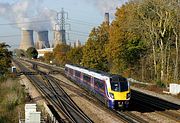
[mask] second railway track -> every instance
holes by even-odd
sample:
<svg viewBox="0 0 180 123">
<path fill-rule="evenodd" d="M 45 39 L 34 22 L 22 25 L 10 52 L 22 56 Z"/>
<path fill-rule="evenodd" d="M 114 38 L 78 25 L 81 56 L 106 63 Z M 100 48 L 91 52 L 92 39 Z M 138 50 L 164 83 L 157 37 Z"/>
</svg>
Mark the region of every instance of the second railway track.
<svg viewBox="0 0 180 123">
<path fill-rule="evenodd" d="M 131 113 L 126 111 L 127 112 L 123 112 L 114 110 L 111 112 L 115 113 L 118 117 L 120 117 L 123 122 L 139 123 L 146 123 L 148 122 L 144 120 L 138 116 L 135 115 Z M 47 82 L 48 81 L 54 81 L 57 86 L 59 86 L 60 83 L 64 83 L 64 82 L 60 80 L 48 75 L 45 73 L 41 71 L 37 70 L 38 71 L 43 75 Z M 37 63 L 30 61 L 30 63 L 35 64 L 36 64 L 51 71 L 55 71 L 54 70 L 52 67 L 44 65 L 45 64 Z M 61 73 L 63 73 L 63 68 L 58 71 Z M 89 99 L 87 99 L 91 101 L 93 100 Z M 84 95 L 85 97 L 87 96 L 85 95 Z M 28 62 L 29 62 L 29 61 L 25 61 Z"/>
<path fill-rule="evenodd" d="M 47 83 L 42 82 L 35 77 L 31 75 L 26 75 L 28 79 L 32 82 L 39 91 L 41 91 L 45 97 L 57 110 L 58 108 L 58 111 L 63 113 L 63 114 L 66 119 L 65 119 L 62 118 L 57 121 L 62 122 L 82 123 L 92 123 L 93 121 L 80 110 L 75 105 L 73 101 L 68 98 L 66 93 L 62 89 L 57 86 L 52 78 L 51 78 L 46 74 L 41 73 L 46 79 Z M 17 61 L 16 60 L 14 61 L 23 72 L 28 72 L 30 71 Z"/>
</svg>

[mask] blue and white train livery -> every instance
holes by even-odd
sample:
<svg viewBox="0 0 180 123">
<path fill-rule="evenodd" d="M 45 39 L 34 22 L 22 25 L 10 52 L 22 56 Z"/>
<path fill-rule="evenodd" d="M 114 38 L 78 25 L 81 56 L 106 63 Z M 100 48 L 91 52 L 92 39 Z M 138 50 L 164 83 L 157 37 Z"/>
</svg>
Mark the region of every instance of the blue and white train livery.
<svg viewBox="0 0 180 123">
<path fill-rule="evenodd" d="M 130 91 L 130 87 L 129 83 L 126 78 L 123 77 L 119 75 L 111 74 L 88 69 L 81 67 L 68 64 L 66 64 L 65 67 L 65 72 L 66 76 L 85 88 L 89 91 L 93 93 L 97 98 L 110 108 L 114 109 L 115 108 L 126 108 L 128 107 L 131 95 Z"/>
</svg>

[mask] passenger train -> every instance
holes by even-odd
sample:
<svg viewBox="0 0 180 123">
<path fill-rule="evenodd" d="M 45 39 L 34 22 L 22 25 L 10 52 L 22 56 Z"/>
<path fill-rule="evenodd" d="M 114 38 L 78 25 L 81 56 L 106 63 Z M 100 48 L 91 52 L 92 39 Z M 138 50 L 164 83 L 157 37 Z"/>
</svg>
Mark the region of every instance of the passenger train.
<svg viewBox="0 0 180 123">
<path fill-rule="evenodd" d="M 66 64 L 65 67 L 65 72 L 66 76 L 85 88 L 90 92 L 92 92 L 94 96 L 95 96 L 108 107 L 113 109 L 120 108 L 126 108 L 128 107 L 131 95 L 130 90 L 130 85 L 126 78 L 123 77 L 118 75 L 112 74 L 107 73 L 99 71 L 88 69 L 74 65 Z"/>
</svg>

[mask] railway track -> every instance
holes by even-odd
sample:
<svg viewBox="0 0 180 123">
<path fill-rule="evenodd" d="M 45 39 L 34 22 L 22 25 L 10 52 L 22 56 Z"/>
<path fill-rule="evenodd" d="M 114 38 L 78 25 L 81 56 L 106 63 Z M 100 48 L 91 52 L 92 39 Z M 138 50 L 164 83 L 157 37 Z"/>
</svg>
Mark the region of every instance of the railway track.
<svg viewBox="0 0 180 123">
<path fill-rule="evenodd" d="M 46 78 L 46 83 L 43 82 L 39 80 L 35 77 L 31 75 L 26 75 L 27 77 L 35 86 L 53 106 L 55 106 L 56 110 L 57 108 L 59 113 L 60 111 L 66 119 L 61 118 L 60 117 L 59 122 L 65 122 L 80 123 L 78 122 L 85 123 L 92 123 L 91 119 L 84 114 L 80 109 L 78 109 L 74 102 L 69 98 L 63 89 L 58 86 L 57 85 L 55 81 L 50 77 L 46 74 L 44 73 L 40 73 L 42 76 Z M 14 62 L 18 65 L 18 67 L 24 72 L 28 72 L 30 71 L 17 61 Z"/>
<path fill-rule="evenodd" d="M 156 97 L 153 97 L 149 95 L 143 94 L 145 93 L 138 92 L 134 90 L 132 90 L 132 99 L 135 100 L 136 104 L 140 106 L 139 107 L 143 108 L 152 112 L 155 112 L 159 114 L 169 118 L 175 121 L 180 122 L 180 112 L 178 111 L 180 108 L 180 106 L 176 104 L 171 103 L 164 100 L 160 99 Z"/>
<path fill-rule="evenodd" d="M 50 76 L 45 73 L 44 73 L 42 74 L 41 74 L 46 80 L 48 84 L 47 84 L 57 96 L 61 100 L 61 104 L 62 103 L 64 108 L 63 108 L 65 112 L 69 115 L 70 113 L 70 116 L 74 116 L 72 117 L 74 118 L 76 122 L 90 122 L 88 123 L 92 122 L 80 109 L 67 94 L 62 88 L 57 81 L 57 80 Z"/>
<path fill-rule="evenodd" d="M 139 123 L 148 123 L 148 122 L 137 116 L 131 113 L 126 111 L 127 112 L 115 111 L 117 110 L 112 110 L 112 113 L 116 113 L 114 114 L 121 118 L 123 122 Z M 46 81 L 54 81 L 56 85 L 57 86 L 61 85 L 63 83 L 63 86 L 69 86 L 65 84 L 65 81 L 64 83 L 63 81 L 48 75 L 47 77 L 47 74 L 41 71 L 37 70 L 38 71 L 41 73 L 42 76 L 42 72 L 44 74 L 44 78 L 48 80 Z M 39 63 L 36 64 L 51 71 L 53 71 L 53 68 L 49 66 Z M 85 95 L 83 95 L 84 97 L 91 101 L 92 101 L 92 97 L 90 100 L 89 97 L 90 96 Z M 37 63 L 31 61 L 30 63 L 35 64 Z M 63 68 L 58 72 L 62 73 Z M 98 102 L 93 100 L 93 103 L 97 103 Z M 82 92 L 81 95 L 82 97 Z M 29 62 L 28 60 L 27 62 Z"/>
<path fill-rule="evenodd" d="M 148 95 L 134 90 L 132 90 L 133 95 L 132 98 L 139 108 L 142 108 L 152 112 L 155 112 L 159 114 L 169 118 L 175 121 L 180 122 L 180 114 L 178 110 L 180 109 L 180 106 L 164 100 Z M 119 117 L 123 117 L 121 118 L 125 119 L 127 118 L 122 118 L 128 115 L 130 115 L 135 119 L 137 120 L 134 122 L 145 122 L 144 120 L 140 118 L 136 118 L 136 116 L 133 116 L 131 115 L 134 115 L 129 112 L 126 112 L 125 115 L 121 112 L 117 112 L 117 114 L 122 115 Z M 47 66 L 44 64 L 38 63 L 39 66 L 43 67 L 52 71 L 53 71 L 53 68 L 49 66 Z M 132 118 L 126 119 L 133 122 L 133 120 Z M 61 73 L 62 73 L 63 68 L 58 71 Z M 31 63 L 33 63 L 32 61 Z M 57 72 L 57 69 L 56 70 Z"/>
</svg>

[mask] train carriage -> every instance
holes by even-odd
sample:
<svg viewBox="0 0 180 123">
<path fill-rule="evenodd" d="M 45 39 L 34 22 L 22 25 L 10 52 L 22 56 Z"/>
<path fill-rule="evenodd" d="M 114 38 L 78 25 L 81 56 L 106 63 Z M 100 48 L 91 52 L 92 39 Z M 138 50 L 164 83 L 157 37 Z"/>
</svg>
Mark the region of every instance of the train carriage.
<svg viewBox="0 0 180 123">
<path fill-rule="evenodd" d="M 93 70 L 88 69 L 81 67 L 68 64 L 66 64 L 65 67 L 65 72 L 66 76 L 85 88 L 89 91 L 93 93 L 98 99 L 110 108 L 114 109 L 115 108 L 119 108 L 128 107 L 131 94 L 130 91 L 130 86 L 128 81 L 127 83 L 127 79 L 121 76 L 107 73 Z"/>
</svg>

